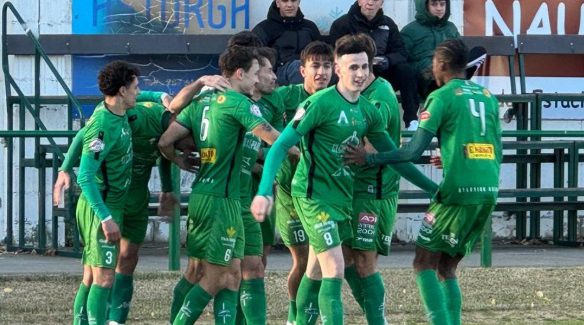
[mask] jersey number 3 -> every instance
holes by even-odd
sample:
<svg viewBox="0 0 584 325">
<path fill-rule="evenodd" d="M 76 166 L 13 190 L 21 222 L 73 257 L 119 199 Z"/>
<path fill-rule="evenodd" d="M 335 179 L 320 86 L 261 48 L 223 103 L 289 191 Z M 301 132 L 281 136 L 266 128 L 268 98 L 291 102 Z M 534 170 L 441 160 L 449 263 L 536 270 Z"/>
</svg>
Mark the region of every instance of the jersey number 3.
<svg viewBox="0 0 584 325">
<path fill-rule="evenodd" d="M 481 126 L 481 130 L 480 135 L 485 137 L 486 133 L 486 128 L 485 107 L 485 103 L 481 101 L 478 101 L 478 106 L 476 100 L 471 98 L 469 100 L 469 106 L 472 116 L 476 117 L 480 119 Z"/>
</svg>

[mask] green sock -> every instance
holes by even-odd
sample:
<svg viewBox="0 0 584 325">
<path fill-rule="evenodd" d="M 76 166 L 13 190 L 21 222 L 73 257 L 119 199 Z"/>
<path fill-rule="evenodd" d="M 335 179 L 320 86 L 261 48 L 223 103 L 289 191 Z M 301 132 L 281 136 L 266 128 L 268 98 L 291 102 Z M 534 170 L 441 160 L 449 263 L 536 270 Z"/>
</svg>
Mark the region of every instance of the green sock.
<svg viewBox="0 0 584 325">
<path fill-rule="evenodd" d="M 293 325 L 296 320 L 297 309 L 296 304 L 296 300 L 291 300 L 293 299 L 289 300 L 289 307 L 288 314 L 287 325 Z"/>
<path fill-rule="evenodd" d="M 246 325 L 246 321 L 245 316 L 241 307 L 241 303 L 237 305 L 236 313 L 236 317 L 235 324 L 238 325 Z M 240 299 L 240 295 L 238 298 L 238 302 Z M 240 293 L 241 295 L 241 292 Z"/>
<path fill-rule="evenodd" d="M 115 273 L 115 278 L 110 297 L 110 306 L 108 320 L 115 321 L 120 324 L 125 324 L 129 311 L 133 293 L 133 276 L 119 273 Z"/>
<path fill-rule="evenodd" d="M 363 289 L 358 272 L 354 264 L 345 268 L 344 272 L 345 276 L 345 279 L 349 285 L 352 292 L 353 296 L 361 308 L 361 310 L 364 310 L 364 298 Z"/>
<path fill-rule="evenodd" d="M 184 302 L 172 323 L 173 325 L 193 324 L 198 319 L 209 302 L 213 297 L 203 289 L 200 285 L 196 284 L 190 289 L 185 297 Z"/>
<path fill-rule="evenodd" d="M 361 284 L 364 292 L 367 292 L 367 295 L 364 295 L 364 309 L 368 325 L 382 325 L 386 324 L 385 315 L 385 292 L 383 280 L 379 272 L 378 272 L 361 279 Z"/>
<path fill-rule="evenodd" d="M 173 322 L 176 316 L 179 312 L 184 302 L 186 296 L 194 285 L 189 282 L 183 276 L 176 285 L 173 290 L 173 296 L 171 305 L 170 318 L 170 323 L 174 323 Z"/>
<path fill-rule="evenodd" d="M 227 289 L 223 289 L 217 293 L 217 294 L 214 298 L 214 310 L 215 324 L 220 324 L 224 325 L 227 324 L 231 325 L 235 324 L 236 312 L 238 301 L 238 292 Z"/>
<path fill-rule="evenodd" d="M 447 308 L 450 314 L 451 322 L 452 325 L 461 325 L 461 318 L 462 296 L 461 291 L 456 277 L 452 279 L 447 279 L 444 281 L 442 283 L 446 298 L 447 302 Z"/>
<path fill-rule="evenodd" d="M 342 284 L 342 279 L 338 278 L 323 278 L 321 288 L 318 296 L 321 320 L 323 324 L 339 325 L 343 325 L 343 308 L 341 292 Z"/>
<path fill-rule="evenodd" d="M 446 305 L 446 298 L 439 281 L 435 270 L 428 269 L 422 271 L 417 274 L 416 279 L 422 301 L 424 304 L 430 324 L 437 325 L 450 325 L 450 319 Z"/>
<path fill-rule="evenodd" d="M 304 325 L 312 325 L 316 323 L 319 313 L 319 293 L 322 281 L 310 279 L 304 274 L 299 286 L 296 299 L 297 305 L 296 323 Z"/>
<path fill-rule="evenodd" d="M 87 307 L 88 325 L 100 325 L 105 324 L 107 316 L 106 312 L 108 299 L 111 288 L 107 288 L 103 287 L 93 284 L 90 289 L 87 299 Z"/>
<path fill-rule="evenodd" d="M 266 324 L 266 298 L 265 287 L 263 278 L 255 278 L 257 279 L 243 280 L 241 281 L 240 290 L 240 304 L 244 314 L 247 324 L 254 325 L 259 324 L 261 325 Z"/>
<path fill-rule="evenodd" d="M 82 282 L 80 285 L 75 297 L 73 311 L 73 325 L 88 325 L 87 312 L 87 300 L 90 289 Z"/>
</svg>

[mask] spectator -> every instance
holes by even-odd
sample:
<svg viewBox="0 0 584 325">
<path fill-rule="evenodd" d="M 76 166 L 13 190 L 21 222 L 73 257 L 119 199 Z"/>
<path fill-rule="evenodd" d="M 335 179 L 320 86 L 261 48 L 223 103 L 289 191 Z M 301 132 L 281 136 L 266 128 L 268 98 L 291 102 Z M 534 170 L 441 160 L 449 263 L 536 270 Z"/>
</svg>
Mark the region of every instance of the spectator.
<svg viewBox="0 0 584 325">
<path fill-rule="evenodd" d="M 455 25 L 448 20 L 451 12 L 450 4 L 450 0 L 415 0 L 416 12 L 415 20 L 407 25 L 402 29 L 401 34 L 403 40 L 409 57 L 409 61 L 416 75 L 418 84 L 418 91 L 423 98 L 432 90 L 436 88 L 432 75 L 432 59 L 436 46 L 445 40 L 450 39 L 459 38 L 460 35 Z"/>
<path fill-rule="evenodd" d="M 388 80 L 394 88 L 400 90 L 402 107 L 404 111 L 403 119 L 408 129 L 414 130 L 418 127 L 417 114 L 419 103 L 416 78 L 412 69 L 407 62 L 407 53 L 400 35 L 398 27 L 392 19 L 384 14 L 382 8 L 384 0 L 358 0 L 351 7 L 348 13 L 340 17 L 332 23 L 330 34 L 330 40 L 333 44 L 339 38 L 347 34 L 365 33 L 372 37 L 377 47 L 377 52 L 373 62 L 375 74 Z"/>
<path fill-rule="evenodd" d="M 320 33 L 315 23 L 305 18 L 299 7 L 301 0 L 275 0 L 271 5 L 268 12 L 267 19 L 256 25 L 252 31 L 261 39 L 264 45 L 275 49 L 278 53 L 276 68 L 277 82 L 282 85 L 302 83 L 303 79 L 300 73 L 300 53 L 307 44 L 321 38 Z"/>
</svg>

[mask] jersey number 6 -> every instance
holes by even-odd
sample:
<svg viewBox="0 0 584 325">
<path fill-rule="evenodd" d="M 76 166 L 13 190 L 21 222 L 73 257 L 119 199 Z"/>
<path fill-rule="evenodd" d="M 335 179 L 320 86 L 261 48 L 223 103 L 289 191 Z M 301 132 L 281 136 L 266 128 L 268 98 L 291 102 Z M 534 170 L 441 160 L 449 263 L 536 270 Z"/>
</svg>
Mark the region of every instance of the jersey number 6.
<svg viewBox="0 0 584 325">
<path fill-rule="evenodd" d="M 201 141 L 205 141 L 207 139 L 210 121 L 207 117 L 207 114 L 210 108 L 209 106 L 205 106 L 203 110 L 201 123 L 200 132 L 200 139 Z"/>
</svg>

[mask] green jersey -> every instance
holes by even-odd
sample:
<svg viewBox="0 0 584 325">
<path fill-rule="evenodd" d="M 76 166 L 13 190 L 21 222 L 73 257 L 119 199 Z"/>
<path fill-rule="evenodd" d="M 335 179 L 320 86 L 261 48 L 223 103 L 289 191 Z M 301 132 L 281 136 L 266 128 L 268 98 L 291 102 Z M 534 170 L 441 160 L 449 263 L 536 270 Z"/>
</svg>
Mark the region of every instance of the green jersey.
<svg viewBox="0 0 584 325">
<path fill-rule="evenodd" d="M 132 143 L 131 132 L 127 117 L 123 115 L 116 115 L 106 108 L 104 102 L 100 102 L 86 125 L 85 130 L 78 182 L 87 200 L 100 219 L 103 219 L 110 215 L 109 208 L 124 206 L 124 199 L 131 180 Z"/>
<path fill-rule="evenodd" d="M 225 92 L 208 91 L 198 96 L 179 114 L 176 121 L 191 131 L 201 157 L 201 167 L 198 175 L 192 186 L 192 190 L 197 193 L 221 197 L 226 197 L 239 200 L 240 196 L 240 179 L 242 155 L 242 145 L 246 129 L 251 130 L 262 123 L 266 123 L 258 106 L 247 97 L 235 91 L 229 90 Z"/>
<path fill-rule="evenodd" d="M 303 84 L 296 84 L 294 85 L 283 86 L 276 89 L 275 93 L 279 94 L 284 99 L 283 104 L 285 109 L 286 121 L 290 121 L 295 114 L 298 106 L 310 96 L 306 91 Z M 276 178 L 276 180 L 280 187 L 289 194 L 291 193 L 291 183 L 296 169 L 296 165 L 293 165 L 287 158 L 282 164 Z"/>
<path fill-rule="evenodd" d="M 442 203 L 455 205 L 495 204 L 498 192 L 500 164 L 502 159 L 501 134 L 500 122 L 498 117 L 499 107 L 496 98 L 485 88 L 471 81 L 454 79 L 431 94 L 427 99 L 424 110 L 420 115 L 420 127 L 436 135 L 439 139 L 443 166 L 443 180 L 438 191 Z"/>
<path fill-rule="evenodd" d="M 263 109 L 262 111 L 264 119 L 277 130 L 281 132 L 285 126 L 284 119 L 285 108 L 284 104 L 284 100 L 279 93 L 274 92 L 272 93 L 261 97 L 256 103 Z"/>
<path fill-rule="evenodd" d="M 301 157 L 292 182 L 292 196 L 308 198 L 324 201 L 337 206 L 346 206 L 350 208 L 352 203 L 354 170 L 342 160 L 347 145 L 351 144 L 356 145 L 360 143 L 363 136 L 369 135 L 377 137 L 385 133 L 385 126 L 382 122 L 379 111 L 370 103 L 361 96 L 355 103 L 348 102 L 338 91 L 335 85 L 311 96 L 300 106 L 291 123 L 294 129 L 303 136 L 300 143 Z"/>
<path fill-rule="evenodd" d="M 398 195 L 399 189 L 400 175 L 388 166 L 383 164 L 383 166 L 367 167 L 360 168 L 356 174 L 354 189 L 354 197 L 365 199 L 385 199 L 393 195 Z M 375 106 L 381 115 L 381 121 L 394 143 L 399 144 L 401 139 L 401 127 L 399 105 L 394 91 L 390 83 L 381 77 L 378 77 L 360 94 Z"/>
<path fill-rule="evenodd" d="M 170 116 L 169 112 L 165 110 L 164 106 L 151 102 L 137 102 L 134 108 L 127 112 L 129 124 L 132 130 L 132 138 L 134 155 L 132 167 L 133 181 L 137 181 L 142 180 L 147 182 L 150 177 L 152 168 L 155 164 L 160 155 L 158 148 L 158 141 L 163 132 L 167 128 L 163 125 L 164 119 L 168 120 Z"/>
</svg>

